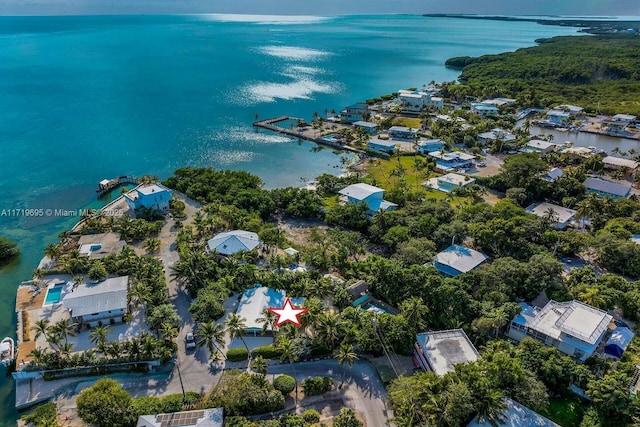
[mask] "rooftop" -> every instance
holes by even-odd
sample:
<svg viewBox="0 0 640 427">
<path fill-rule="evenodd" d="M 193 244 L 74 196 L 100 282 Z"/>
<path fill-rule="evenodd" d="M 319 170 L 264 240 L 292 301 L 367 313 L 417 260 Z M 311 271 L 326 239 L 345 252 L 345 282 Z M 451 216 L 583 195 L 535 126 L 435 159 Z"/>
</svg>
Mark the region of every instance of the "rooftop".
<svg viewBox="0 0 640 427">
<path fill-rule="evenodd" d="M 339 194 L 353 198 L 357 200 L 363 200 L 375 193 L 385 192 L 380 188 L 364 183 L 359 183 L 350 185 L 343 189 L 339 191 Z"/>
<path fill-rule="evenodd" d="M 416 130 L 408 127 L 402 126 L 393 126 L 389 128 L 388 131 L 393 132 L 416 132 Z"/>
<path fill-rule="evenodd" d="M 374 145 L 377 145 L 387 147 L 395 147 L 395 145 L 399 142 L 392 140 L 384 140 L 376 138 L 372 138 L 367 142 Z"/>
<path fill-rule="evenodd" d="M 467 153 L 455 151 L 456 152 L 447 152 L 443 153 L 439 151 L 428 152 L 428 156 L 435 158 L 439 160 L 448 161 L 457 161 L 455 160 L 464 161 L 468 161 L 472 160 L 476 158 L 476 156 Z"/>
<path fill-rule="evenodd" d="M 499 106 L 507 105 L 515 102 L 517 100 L 510 98 L 495 98 L 493 99 L 484 100 L 480 103 L 485 104 Z"/>
<path fill-rule="evenodd" d="M 631 188 L 630 185 L 621 184 L 606 180 L 598 178 L 588 177 L 584 182 L 585 187 L 588 189 L 594 190 L 618 196 L 625 197 L 629 194 Z"/>
<path fill-rule="evenodd" d="M 373 123 L 365 121 L 357 121 L 352 124 L 355 126 L 366 127 L 371 128 L 375 128 L 379 126 L 375 123 Z"/>
<path fill-rule="evenodd" d="M 603 162 L 605 165 L 609 165 L 621 167 L 627 167 L 631 169 L 635 169 L 639 167 L 639 163 L 633 160 L 622 158 L 611 156 L 607 156 L 603 158 Z"/>
<path fill-rule="evenodd" d="M 219 253 L 225 255 L 230 255 L 242 251 L 250 251 L 257 247 L 260 243 L 260 239 L 256 233 L 242 230 L 234 230 L 232 231 L 224 232 L 218 234 L 208 241 L 208 247 L 211 252 L 217 251 Z"/>
<path fill-rule="evenodd" d="M 160 184 L 150 184 L 148 185 L 144 185 L 137 188 L 138 192 L 144 195 L 149 195 L 157 193 L 166 192 L 170 192 L 171 190 Z"/>
<path fill-rule="evenodd" d="M 472 103 L 472 108 L 478 111 L 499 111 L 497 107 L 494 105 L 482 103 Z"/>
<path fill-rule="evenodd" d="M 631 122 L 636 120 L 637 117 L 633 115 L 623 114 L 617 114 L 612 117 L 612 120 L 617 121 L 627 121 Z"/>
<path fill-rule="evenodd" d="M 545 180 L 546 180 L 550 182 L 554 181 L 562 176 L 564 172 L 562 168 L 555 167 L 557 168 L 553 168 L 546 173 Z"/>
<path fill-rule="evenodd" d="M 273 307 L 280 307 L 284 306 L 287 292 L 258 285 L 256 287 L 246 290 L 243 294 L 237 308 L 237 314 L 245 319 L 246 330 L 261 331 L 263 326 L 263 322 L 258 322 L 257 319 L 264 317 L 263 313 L 265 309 Z M 304 302 L 304 298 L 291 298 L 291 301 L 294 306 L 301 306 Z"/>
<path fill-rule="evenodd" d="M 545 202 L 540 203 L 535 203 L 531 205 L 526 208 L 526 212 L 543 218 L 548 216 L 550 212 L 553 212 L 556 222 L 561 223 L 565 223 L 571 220 L 575 215 L 577 211 L 557 205 Z"/>
<path fill-rule="evenodd" d="M 455 244 L 436 255 L 436 262 L 443 265 L 450 267 L 462 273 L 467 272 L 475 268 L 485 261 L 488 257 L 482 253 L 460 245 Z"/>
<path fill-rule="evenodd" d="M 499 421 L 494 425 L 488 420 L 481 422 L 476 416 L 466 427 L 553 427 L 560 427 L 559 425 L 553 422 L 534 411 L 515 401 L 508 398 L 504 398 L 504 401 L 507 407 L 503 414 L 504 418 L 504 421 Z"/>
<path fill-rule="evenodd" d="M 189 411 L 152 415 L 143 415 L 138 418 L 137 427 L 223 427 L 223 408 L 208 409 L 193 411 Z"/>
<path fill-rule="evenodd" d="M 425 146 L 437 144 L 444 144 L 444 142 L 439 139 L 431 139 L 429 140 L 421 140 L 418 144 L 418 146 Z"/>
<path fill-rule="evenodd" d="M 555 144 L 547 141 L 535 139 L 528 142 L 527 145 L 529 147 L 545 150 L 551 147 L 553 147 L 557 145 Z"/>
<path fill-rule="evenodd" d="M 438 182 L 444 182 L 458 186 L 470 185 L 475 182 L 475 179 L 462 175 L 454 173 L 450 173 L 436 178 Z"/>
<path fill-rule="evenodd" d="M 72 292 L 65 294 L 62 301 L 63 305 L 68 309 L 72 310 L 72 315 L 75 317 L 108 311 L 126 308 L 129 276 L 119 276 L 121 277 L 109 278 L 99 283 L 82 283 Z"/>
<path fill-rule="evenodd" d="M 417 335 L 416 339 L 422 351 L 430 366 L 436 374 L 442 376 L 449 372 L 453 371 L 456 364 L 477 361 L 480 357 L 478 352 L 462 329 L 448 330 L 422 333 Z"/>
<path fill-rule="evenodd" d="M 542 309 L 534 308 L 523 303 L 523 311 L 513 320 L 517 323 L 525 325 L 555 339 L 561 338 L 562 333 L 591 345 L 595 344 L 607 328 L 613 317 L 603 311 L 577 301 L 563 302 L 561 303 L 551 300 Z"/>
</svg>

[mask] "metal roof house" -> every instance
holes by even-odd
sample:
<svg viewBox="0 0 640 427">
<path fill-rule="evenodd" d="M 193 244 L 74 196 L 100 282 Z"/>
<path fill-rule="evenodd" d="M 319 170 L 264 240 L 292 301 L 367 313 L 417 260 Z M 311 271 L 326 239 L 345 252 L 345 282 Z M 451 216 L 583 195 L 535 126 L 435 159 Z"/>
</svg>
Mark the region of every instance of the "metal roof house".
<svg viewBox="0 0 640 427">
<path fill-rule="evenodd" d="M 403 126 L 393 126 L 388 129 L 388 133 L 389 137 L 393 139 L 408 140 L 412 140 L 416 138 L 417 134 L 417 130 Z"/>
<path fill-rule="evenodd" d="M 499 115 L 499 109 L 495 105 L 488 103 L 472 103 L 471 105 L 470 112 L 480 114 L 483 118 L 489 115 Z"/>
<path fill-rule="evenodd" d="M 371 138 L 367 143 L 367 148 L 378 151 L 389 153 L 393 153 L 396 149 L 396 145 L 397 141 L 391 140 L 386 140 L 375 138 Z"/>
<path fill-rule="evenodd" d="M 369 134 L 374 135 L 376 134 L 378 127 L 379 126 L 375 123 L 368 122 L 366 121 L 361 121 L 361 120 L 353 123 L 354 128 L 359 128 L 363 129 L 369 133 Z"/>
<path fill-rule="evenodd" d="M 550 153 L 556 149 L 559 145 L 547 141 L 536 139 L 534 139 L 528 142 L 527 141 L 527 146 L 522 151 L 529 152 Z"/>
<path fill-rule="evenodd" d="M 121 277 L 110 278 L 98 283 L 82 283 L 73 291 L 65 294 L 61 302 L 70 312 L 72 320 L 80 324 L 86 324 L 90 327 L 98 326 L 101 323 L 122 322 L 127 310 L 129 281 L 129 276 L 119 276 Z"/>
<path fill-rule="evenodd" d="M 446 275 L 454 277 L 472 270 L 479 266 L 489 258 L 486 255 L 482 253 L 460 245 L 455 244 L 437 254 L 434 260 L 434 265 L 437 270 Z"/>
<path fill-rule="evenodd" d="M 136 427 L 223 427 L 223 408 L 214 408 L 210 409 L 198 410 L 151 415 L 143 415 L 139 417 Z"/>
<path fill-rule="evenodd" d="M 458 188 L 462 188 L 473 184 L 477 181 L 475 179 L 468 176 L 458 174 L 454 173 L 448 173 L 448 174 L 441 176 L 429 179 L 422 184 L 423 186 L 434 189 L 442 191 L 448 193 Z"/>
<path fill-rule="evenodd" d="M 172 191 L 161 184 L 150 184 L 146 185 L 142 185 L 123 195 L 128 205 L 131 210 L 144 209 L 153 209 L 162 212 L 167 212 L 169 209 L 169 202 L 172 197 Z"/>
<path fill-rule="evenodd" d="M 420 367 L 426 371 L 433 371 L 436 375 L 442 376 L 453 371 L 456 364 L 471 362 L 478 360 L 480 356 L 478 352 L 462 329 L 427 332 L 421 333 L 416 336 L 416 342 L 414 348 L 414 356 Z"/>
<path fill-rule="evenodd" d="M 509 398 L 503 398 L 506 405 L 506 409 L 503 414 L 502 420 L 495 420 L 495 425 L 488 420 L 481 421 L 476 416 L 466 427 L 554 427 L 561 427 L 555 423 L 534 411 L 515 401 Z"/>
<path fill-rule="evenodd" d="M 555 168 L 550 169 L 544 177 L 544 180 L 548 182 L 552 182 L 559 178 L 563 176 L 564 172 L 562 168 L 555 167 Z"/>
<path fill-rule="evenodd" d="M 243 293 L 237 308 L 236 314 L 245 319 L 246 328 L 244 333 L 256 335 L 262 332 L 264 322 L 258 322 L 258 319 L 264 317 L 264 310 L 274 307 L 283 307 L 286 299 L 286 292 L 266 287 L 259 285 L 247 290 Z M 304 302 L 304 298 L 291 298 L 291 303 L 296 307 L 301 306 Z M 267 326 L 266 332 L 272 332 L 271 329 Z"/>
<path fill-rule="evenodd" d="M 609 197 L 615 200 L 616 199 L 625 198 L 629 196 L 631 190 L 631 186 L 593 177 L 589 177 L 583 183 L 588 193 L 594 193 L 604 197 Z"/>
<path fill-rule="evenodd" d="M 445 145 L 445 143 L 439 139 L 433 139 L 429 140 L 423 140 L 417 143 L 417 151 L 423 154 L 426 154 L 430 152 L 439 151 L 443 149 Z"/>
<path fill-rule="evenodd" d="M 383 211 L 395 210 L 398 206 L 396 204 L 383 199 L 384 189 L 379 188 L 365 183 L 356 183 L 348 186 L 338 192 L 340 196 L 341 201 L 347 203 L 366 203 L 369 208 L 369 215 L 371 216 L 378 212 Z"/>
<path fill-rule="evenodd" d="M 553 346 L 560 351 L 581 361 L 585 360 L 591 356 L 599 346 L 608 330 L 612 316 L 603 311 L 577 301 L 563 302 L 562 303 L 551 300 L 542 308 L 533 307 L 525 303 L 520 303 L 522 310 L 511 322 L 507 336 L 517 341 L 529 336 L 539 340 L 549 346 Z"/>
<path fill-rule="evenodd" d="M 210 252 L 225 255 L 231 255 L 241 251 L 250 251 L 256 248 L 260 243 L 260 239 L 256 233 L 242 230 L 234 230 L 232 231 L 224 232 L 218 234 L 208 241 L 207 245 Z"/>
<path fill-rule="evenodd" d="M 426 155 L 436 160 L 436 169 L 445 172 L 451 171 L 453 169 L 461 169 L 473 167 L 476 156 L 466 153 L 456 151 L 452 152 L 431 151 Z"/>
<path fill-rule="evenodd" d="M 543 218 L 549 217 L 551 215 L 553 223 L 553 227 L 559 230 L 565 229 L 570 222 L 572 222 L 576 214 L 575 210 L 567 208 L 557 205 L 545 202 L 540 203 L 535 203 L 529 206 L 525 210 L 526 212 L 537 216 Z"/>
<path fill-rule="evenodd" d="M 640 164 L 633 160 L 611 156 L 607 156 L 602 159 L 605 169 L 611 169 L 615 170 L 624 167 L 628 168 L 628 175 L 633 174 L 638 168 Z"/>
</svg>

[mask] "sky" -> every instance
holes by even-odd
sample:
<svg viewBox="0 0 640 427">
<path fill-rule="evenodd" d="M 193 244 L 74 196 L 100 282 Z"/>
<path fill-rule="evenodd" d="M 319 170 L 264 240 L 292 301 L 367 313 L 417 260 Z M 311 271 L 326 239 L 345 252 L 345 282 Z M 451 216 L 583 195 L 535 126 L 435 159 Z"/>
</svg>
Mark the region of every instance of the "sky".
<svg viewBox="0 0 640 427">
<path fill-rule="evenodd" d="M 317 1 L 301 0 L 0 0 L 0 15 L 55 15 L 78 14 L 141 14 L 194 13 L 274 14 L 279 15 L 325 15 L 387 13 L 445 13 L 533 15 L 597 15 L 602 16 L 625 15 L 640 15 L 640 1 L 636 0 L 451 0 L 321 0 Z"/>
</svg>

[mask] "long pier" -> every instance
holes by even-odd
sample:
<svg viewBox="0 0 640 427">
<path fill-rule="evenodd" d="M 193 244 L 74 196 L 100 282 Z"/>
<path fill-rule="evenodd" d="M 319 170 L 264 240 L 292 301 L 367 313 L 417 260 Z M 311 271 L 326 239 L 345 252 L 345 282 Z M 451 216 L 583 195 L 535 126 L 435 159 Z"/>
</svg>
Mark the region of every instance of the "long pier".
<svg viewBox="0 0 640 427">
<path fill-rule="evenodd" d="M 275 124 L 287 121 L 294 121 L 300 123 L 304 122 L 304 119 L 291 116 L 281 116 L 254 122 L 252 126 L 265 129 L 289 136 L 313 142 L 317 144 L 355 153 L 360 154 L 366 154 L 365 151 L 346 145 L 345 145 L 314 136 L 309 131 L 307 132 L 300 130 L 287 129 Z"/>
</svg>

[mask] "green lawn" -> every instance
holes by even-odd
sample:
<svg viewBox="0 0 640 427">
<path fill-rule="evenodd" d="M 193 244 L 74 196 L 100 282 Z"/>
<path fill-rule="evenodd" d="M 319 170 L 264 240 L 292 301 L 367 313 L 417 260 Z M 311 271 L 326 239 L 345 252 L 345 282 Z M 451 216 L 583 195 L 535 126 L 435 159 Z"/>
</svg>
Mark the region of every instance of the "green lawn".
<svg viewBox="0 0 640 427">
<path fill-rule="evenodd" d="M 585 412 L 586 406 L 578 397 L 571 396 L 573 397 L 553 398 L 549 398 L 550 404 L 548 410 L 541 414 L 563 427 L 579 427 L 579 426 Z"/>
<path fill-rule="evenodd" d="M 396 156 L 389 160 L 379 159 L 374 160 L 367 168 L 368 173 L 375 179 L 378 186 L 386 190 L 390 190 L 399 182 L 401 177 L 392 175 L 392 171 L 396 169 L 401 165 L 405 172 L 404 178 L 407 187 L 414 191 L 418 189 L 423 192 L 426 199 L 434 199 L 438 200 L 448 198 L 447 193 L 426 188 L 421 185 L 426 179 L 426 170 L 415 171 L 414 166 L 415 156 L 400 156 L 399 161 Z M 464 204 L 466 199 L 458 197 L 452 197 L 451 200 L 452 205 Z M 441 175 L 432 171 L 429 177 L 431 178 Z M 416 158 L 424 161 L 424 157 L 418 155 Z"/>
<path fill-rule="evenodd" d="M 421 119 L 417 118 L 413 118 L 401 117 L 394 120 L 394 125 L 404 126 L 416 129 L 421 127 Z"/>
</svg>

